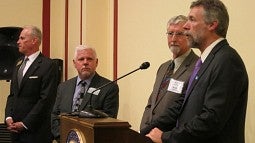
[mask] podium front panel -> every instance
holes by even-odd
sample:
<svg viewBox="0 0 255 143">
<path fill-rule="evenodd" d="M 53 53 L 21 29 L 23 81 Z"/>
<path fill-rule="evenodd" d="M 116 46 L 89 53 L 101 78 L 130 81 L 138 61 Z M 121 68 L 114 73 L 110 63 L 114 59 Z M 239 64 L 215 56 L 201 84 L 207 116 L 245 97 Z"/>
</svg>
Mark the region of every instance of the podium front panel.
<svg viewBox="0 0 255 143">
<path fill-rule="evenodd" d="M 60 116 L 60 139 L 61 143 L 77 142 L 84 143 L 148 143 L 151 141 L 147 138 L 132 130 L 130 125 L 128 122 L 112 118 L 82 118 L 70 116 Z"/>
</svg>

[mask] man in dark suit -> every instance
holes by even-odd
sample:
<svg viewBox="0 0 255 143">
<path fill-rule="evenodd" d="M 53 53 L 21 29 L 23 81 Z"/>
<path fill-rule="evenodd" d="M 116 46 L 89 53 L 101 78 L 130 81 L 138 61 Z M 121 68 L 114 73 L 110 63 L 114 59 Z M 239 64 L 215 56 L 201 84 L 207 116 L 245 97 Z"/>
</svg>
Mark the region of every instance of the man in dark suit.
<svg viewBox="0 0 255 143">
<path fill-rule="evenodd" d="M 150 96 L 147 104 L 145 108 L 140 126 L 140 130 L 141 129 L 147 126 L 161 115 L 168 107 L 170 105 L 183 94 L 185 94 L 188 83 L 189 78 L 192 72 L 198 57 L 191 49 L 188 45 L 188 41 L 187 37 L 184 33 L 183 25 L 188 21 L 187 17 L 182 15 L 172 17 L 167 24 L 167 29 L 168 45 L 171 52 L 172 52 L 173 60 L 170 60 L 162 64 L 159 68 L 157 72 L 156 80 L 154 84 L 153 90 Z M 165 90 L 161 87 L 166 84 Z M 178 88 L 172 88 L 176 86 Z"/>
<path fill-rule="evenodd" d="M 92 96 L 91 104 L 94 109 L 101 110 L 107 114 L 111 117 L 116 118 L 117 116 L 119 105 L 119 89 L 117 84 L 115 83 L 106 86 L 100 90 L 97 91 L 93 94 L 89 94 L 94 90 L 103 85 L 111 81 L 101 76 L 96 72 L 96 68 L 98 64 L 98 59 L 96 53 L 94 49 L 88 46 L 81 45 L 76 47 L 74 56 L 73 63 L 79 75 L 60 84 L 58 88 L 56 101 L 52 113 L 52 132 L 56 140 L 59 140 L 60 135 L 59 130 L 60 123 L 59 120 L 59 115 L 62 113 L 70 113 L 75 111 L 77 107 L 75 106 L 77 97 L 81 89 L 80 84 L 85 82 L 85 93 L 81 93 L 83 97 L 77 98 L 82 100 L 78 108 L 78 111 L 83 110 L 88 107 L 90 101 L 89 100 L 90 96 Z"/>
<path fill-rule="evenodd" d="M 19 51 L 25 55 L 19 59 L 18 58 L 13 74 L 11 82 L 10 94 L 8 97 L 5 112 L 6 122 L 7 128 L 11 133 L 11 138 L 13 143 L 51 143 L 50 132 L 50 123 L 51 111 L 55 101 L 57 84 L 57 67 L 52 60 L 42 55 L 39 50 L 39 47 L 41 43 L 41 31 L 37 27 L 31 26 L 27 26 L 23 28 L 20 34 L 19 39 L 17 42 Z"/>
<path fill-rule="evenodd" d="M 197 0 L 191 4 L 188 22 L 183 26 L 187 31 L 186 33 L 189 37 L 190 43 L 193 47 L 197 47 L 201 52 L 201 59 L 202 63 L 199 70 L 195 75 L 193 80 L 188 88 L 186 95 L 174 104 L 170 106 L 163 116 L 146 128 L 141 131 L 142 134 L 147 134 L 154 142 L 175 143 L 245 143 L 244 134 L 245 120 L 248 91 L 248 78 L 244 63 L 236 51 L 230 46 L 225 38 L 226 36 L 229 22 L 229 18 L 227 10 L 224 4 L 218 0 Z M 176 120 L 178 121 L 176 125 Z"/>
</svg>

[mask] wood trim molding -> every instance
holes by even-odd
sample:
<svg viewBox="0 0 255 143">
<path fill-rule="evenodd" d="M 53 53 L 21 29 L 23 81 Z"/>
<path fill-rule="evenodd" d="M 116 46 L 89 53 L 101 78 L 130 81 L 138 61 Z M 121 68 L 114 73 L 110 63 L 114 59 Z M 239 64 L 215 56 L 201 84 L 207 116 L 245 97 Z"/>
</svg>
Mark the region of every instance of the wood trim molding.
<svg viewBox="0 0 255 143">
<path fill-rule="evenodd" d="M 42 17 L 42 31 L 43 35 L 42 40 L 43 41 L 42 44 L 42 52 L 45 56 L 50 57 L 50 0 L 43 0 Z"/>
<path fill-rule="evenodd" d="M 114 26 L 113 31 L 114 29 L 113 34 L 113 49 L 114 47 L 113 52 L 113 76 L 114 80 L 117 79 L 117 78 L 118 74 L 117 76 L 118 70 L 117 72 L 118 67 L 118 63 L 117 60 L 118 62 L 117 56 L 118 58 L 118 0 L 114 0 Z"/>
<path fill-rule="evenodd" d="M 68 59 L 68 17 L 69 19 L 68 15 L 69 11 L 68 7 L 69 5 L 69 0 L 66 0 L 65 3 L 65 51 L 64 64 L 65 66 L 64 71 L 65 73 L 64 78 L 64 82 L 67 78 L 68 72 L 67 68 L 68 70 L 68 61 L 67 63 Z"/>
</svg>

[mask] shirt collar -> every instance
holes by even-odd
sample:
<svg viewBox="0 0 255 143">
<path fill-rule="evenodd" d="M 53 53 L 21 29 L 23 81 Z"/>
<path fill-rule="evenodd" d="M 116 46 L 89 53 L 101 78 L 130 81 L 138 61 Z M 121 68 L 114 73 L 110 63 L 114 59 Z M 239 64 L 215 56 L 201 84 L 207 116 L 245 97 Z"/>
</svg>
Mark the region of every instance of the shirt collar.
<svg viewBox="0 0 255 143">
<path fill-rule="evenodd" d="M 86 83 L 86 85 L 90 85 L 91 82 L 95 74 L 89 78 L 83 81 L 87 82 Z M 76 85 L 77 87 L 80 82 L 81 81 L 82 81 L 80 77 L 78 75 L 77 78 Z"/>
<path fill-rule="evenodd" d="M 190 48 L 189 50 L 182 55 L 178 57 L 175 59 L 174 60 L 175 66 L 174 71 L 176 71 L 180 66 L 187 56 L 190 54 L 191 50 Z"/>
<path fill-rule="evenodd" d="M 40 52 L 41 51 L 38 51 L 34 53 L 27 57 L 24 58 L 28 58 L 30 62 L 32 62 L 39 56 Z"/>
<path fill-rule="evenodd" d="M 224 40 L 224 38 L 220 38 L 216 40 L 207 47 L 201 55 L 201 56 L 202 64 L 208 56 L 212 50 L 217 44 L 223 40 Z"/>
</svg>

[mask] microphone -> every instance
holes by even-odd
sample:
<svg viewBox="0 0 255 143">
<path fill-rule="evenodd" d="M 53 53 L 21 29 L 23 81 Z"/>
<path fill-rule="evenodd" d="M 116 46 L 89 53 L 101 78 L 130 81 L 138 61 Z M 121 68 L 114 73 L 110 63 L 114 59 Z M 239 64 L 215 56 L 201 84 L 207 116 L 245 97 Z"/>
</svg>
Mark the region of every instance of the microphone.
<svg viewBox="0 0 255 143">
<path fill-rule="evenodd" d="M 139 68 L 139 69 L 143 69 L 141 70 L 146 69 L 150 66 L 150 63 L 148 62 L 144 62 L 144 64 L 143 62 Z"/>
<path fill-rule="evenodd" d="M 101 86 L 97 88 L 90 93 L 89 103 L 88 108 L 85 109 L 80 111 L 79 113 L 79 117 L 86 118 L 104 118 L 109 116 L 105 113 L 101 111 L 94 109 L 93 108 L 91 105 L 92 97 L 93 94 L 97 91 L 117 81 L 118 80 L 119 80 L 136 71 L 141 69 L 142 70 L 147 69 L 150 65 L 150 63 L 149 62 L 145 62 L 141 64 L 140 67 L 120 77 Z"/>
</svg>

